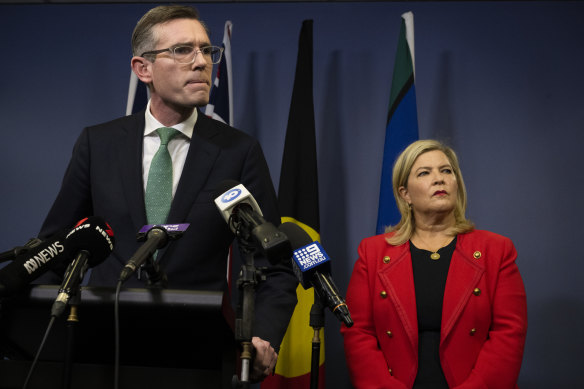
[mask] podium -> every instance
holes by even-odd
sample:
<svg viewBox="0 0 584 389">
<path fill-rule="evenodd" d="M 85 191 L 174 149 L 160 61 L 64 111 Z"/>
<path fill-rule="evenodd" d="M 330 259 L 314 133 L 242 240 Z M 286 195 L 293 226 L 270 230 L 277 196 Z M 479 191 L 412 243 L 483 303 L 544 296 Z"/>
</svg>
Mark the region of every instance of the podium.
<svg viewBox="0 0 584 389">
<path fill-rule="evenodd" d="M 236 369 L 236 346 L 232 329 L 222 310 L 224 296 L 222 292 L 155 289 L 123 289 L 119 296 L 119 389 L 175 388 L 199 388 L 206 389 L 231 388 L 231 381 Z M 83 287 L 77 309 L 78 322 L 68 322 L 69 308 L 54 323 L 29 383 L 29 389 L 62 389 L 66 380 L 71 389 L 111 389 L 114 385 L 115 339 L 114 288 Z M 32 362 L 40 345 L 50 319 L 51 307 L 58 293 L 58 286 L 38 285 L 18 295 L 0 300 L 0 389 L 22 388 Z M 72 363 L 65 363 L 68 354 Z"/>
</svg>

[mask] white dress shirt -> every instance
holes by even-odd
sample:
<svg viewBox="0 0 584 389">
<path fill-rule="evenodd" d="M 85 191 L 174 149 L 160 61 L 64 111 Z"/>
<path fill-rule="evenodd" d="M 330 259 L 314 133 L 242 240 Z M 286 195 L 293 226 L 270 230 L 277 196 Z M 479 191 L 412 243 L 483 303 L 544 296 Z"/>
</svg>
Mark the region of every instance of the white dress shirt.
<svg viewBox="0 0 584 389">
<path fill-rule="evenodd" d="M 173 170 L 173 182 L 172 195 L 174 197 L 182 172 L 189 149 L 194 127 L 198 114 L 196 108 L 190 117 L 182 122 L 171 127 L 181 132 L 172 138 L 167 146 L 172 160 Z M 166 127 L 156 120 L 150 111 L 150 102 L 149 100 L 146 110 L 143 149 L 143 183 L 145 192 L 148 180 L 148 176 L 151 162 L 160 145 L 160 138 L 155 131 L 161 127 Z"/>
</svg>

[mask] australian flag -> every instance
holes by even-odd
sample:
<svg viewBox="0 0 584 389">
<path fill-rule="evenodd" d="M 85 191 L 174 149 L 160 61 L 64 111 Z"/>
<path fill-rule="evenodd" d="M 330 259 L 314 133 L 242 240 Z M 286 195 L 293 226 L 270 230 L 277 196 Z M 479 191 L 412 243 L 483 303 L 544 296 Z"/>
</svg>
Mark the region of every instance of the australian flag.
<svg viewBox="0 0 584 389">
<path fill-rule="evenodd" d="M 209 102 L 205 111 L 206 115 L 229 125 L 233 126 L 233 106 L 232 83 L 231 48 L 231 39 L 232 25 L 231 21 L 226 21 L 224 31 L 222 46 L 224 50 L 222 58 L 218 66 L 214 82 L 211 89 Z"/>
</svg>

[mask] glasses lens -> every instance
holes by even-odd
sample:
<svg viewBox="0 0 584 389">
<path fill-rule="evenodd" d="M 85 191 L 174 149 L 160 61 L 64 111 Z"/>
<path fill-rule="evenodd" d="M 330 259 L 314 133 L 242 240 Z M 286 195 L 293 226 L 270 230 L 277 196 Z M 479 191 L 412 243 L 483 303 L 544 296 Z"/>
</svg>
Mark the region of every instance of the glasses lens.
<svg viewBox="0 0 584 389">
<path fill-rule="evenodd" d="M 188 63 L 192 62 L 193 54 L 195 50 L 193 47 L 189 46 L 178 46 L 173 49 L 173 51 L 175 60 L 179 63 Z"/>
<path fill-rule="evenodd" d="M 215 64 L 219 63 L 222 55 L 222 49 L 218 47 L 214 46 L 208 46 L 202 47 L 198 50 L 191 46 L 178 46 L 173 49 L 174 57 L 176 62 L 182 64 L 189 64 L 194 62 L 197 54 L 201 53 L 207 62 Z"/>
<path fill-rule="evenodd" d="M 221 48 L 214 46 L 209 46 L 208 48 L 207 46 L 208 52 L 209 52 L 208 57 L 213 64 L 216 64 L 220 62 L 222 54 L 222 52 Z"/>
</svg>

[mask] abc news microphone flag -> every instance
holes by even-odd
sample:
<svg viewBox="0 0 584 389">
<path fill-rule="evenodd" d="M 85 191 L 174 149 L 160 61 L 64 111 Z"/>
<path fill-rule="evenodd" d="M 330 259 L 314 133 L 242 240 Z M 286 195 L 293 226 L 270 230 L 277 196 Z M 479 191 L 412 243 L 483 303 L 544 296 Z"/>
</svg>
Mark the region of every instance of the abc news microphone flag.
<svg viewBox="0 0 584 389">
<path fill-rule="evenodd" d="M 313 74 L 312 70 L 313 56 L 313 45 L 312 41 L 313 21 L 304 19 L 300 33 L 297 63 L 284 148 L 278 194 L 278 200 L 283 222 L 293 222 L 305 230 L 314 241 L 320 240 L 319 229 L 320 231 L 315 128 L 313 94 Z M 261 385 L 261 389 L 293 389 L 310 387 L 311 359 L 311 341 L 315 332 L 310 325 L 310 310 L 314 302 L 314 289 L 304 290 L 303 286 L 298 284 L 297 291 L 298 302 L 281 345 L 275 374 L 266 378 Z M 324 354 L 324 328 L 319 331 L 321 342 L 319 365 L 319 389 L 325 389 Z"/>
<path fill-rule="evenodd" d="M 407 12 L 401 15 L 402 19 L 393 73 L 385 138 L 377 222 L 376 234 L 384 233 L 387 226 L 397 224 L 401 216 L 396 206 L 392 188 L 392 170 L 395 159 L 409 144 L 418 139 L 418 126 L 415 87 L 414 79 L 415 75 L 414 46 L 414 24 L 412 12 Z"/>
</svg>

